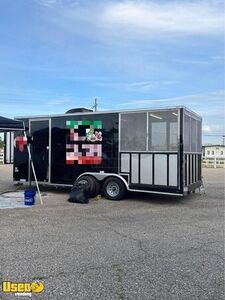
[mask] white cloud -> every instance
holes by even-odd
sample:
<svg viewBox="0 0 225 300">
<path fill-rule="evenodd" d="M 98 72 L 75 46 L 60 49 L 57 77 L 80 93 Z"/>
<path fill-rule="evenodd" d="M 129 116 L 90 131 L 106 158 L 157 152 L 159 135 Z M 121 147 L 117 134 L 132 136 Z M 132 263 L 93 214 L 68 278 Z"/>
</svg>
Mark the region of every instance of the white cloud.
<svg viewBox="0 0 225 300">
<path fill-rule="evenodd" d="M 211 111 L 208 112 L 209 108 L 209 105 L 215 103 L 223 103 L 224 99 L 224 91 L 214 91 L 216 92 L 212 92 L 193 94 L 180 96 L 167 98 L 157 99 L 139 99 L 127 102 L 120 103 L 119 106 L 135 106 L 141 108 L 141 107 L 158 103 L 162 103 L 164 105 L 168 103 L 173 103 L 170 105 L 196 105 L 205 107 L 206 111 L 205 114 L 209 115 L 213 112 Z M 206 108 L 205 104 L 207 102 L 208 106 Z"/>
<path fill-rule="evenodd" d="M 51 100 L 45 103 L 48 105 L 61 105 L 66 103 L 70 103 L 73 101 L 70 99 L 60 99 L 56 100 Z"/>
<path fill-rule="evenodd" d="M 63 34 L 67 32 L 75 32 L 87 36 L 95 37 L 106 40 L 107 38 L 115 43 L 117 39 L 111 38 L 121 36 L 125 39 L 129 39 L 135 37 L 156 37 L 160 34 L 164 34 L 165 37 L 178 34 L 183 36 L 188 35 L 211 35 L 215 36 L 224 32 L 224 28 L 223 1 L 204 0 L 188 1 L 189 0 L 177 1 L 158 1 L 160 0 L 150 1 L 144 0 L 134 1 L 130 0 L 126 1 L 102 1 L 84 2 L 73 0 L 35 0 L 40 4 L 46 8 L 48 21 L 54 23 L 56 27 L 60 28 L 64 31 Z"/>
<path fill-rule="evenodd" d="M 190 109 L 202 116 L 203 124 L 203 134 L 207 136 L 208 135 L 218 135 L 222 136 L 224 133 L 224 93 L 223 89 L 218 91 L 210 92 L 180 96 L 176 97 L 157 99 L 138 99 L 131 101 L 124 101 L 118 105 L 125 108 L 137 108 L 135 109 L 144 108 L 157 108 L 168 107 L 185 106 Z"/>
<path fill-rule="evenodd" d="M 211 60 L 220 62 L 224 61 L 224 56 L 220 55 L 214 55 L 216 56 L 212 56 L 211 59 Z"/>
<path fill-rule="evenodd" d="M 111 87 L 117 89 L 121 89 L 131 91 L 148 91 L 164 86 L 170 86 L 175 84 L 177 82 L 170 80 L 161 80 L 157 81 L 146 81 L 126 82 L 122 82 L 104 81 L 96 82 L 95 84 L 96 86 Z"/>
<path fill-rule="evenodd" d="M 223 32 L 223 22 L 224 18 L 223 11 L 221 7 L 221 3 L 209 1 L 197 1 L 193 2 L 181 1 L 180 2 L 172 1 L 163 2 L 159 1 L 126 1 L 124 2 L 108 4 L 105 8 L 100 16 L 101 22 L 109 27 L 113 27 L 119 30 L 125 31 L 128 33 L 134 33 L 148 35 L 156 34 L 160 32 L 163 33 L 198 34 L 212 34 L 214 35 Z"/>
<path fill-rule="evenodd" d="M 48 9 L 60 7 L 64 8 L 71 7 L 79 5 L 79 1 L 75 0 L 33 0 L 37 3 L 36 4 L 46 9 Z"/>
<path fill-rule="evenodd" d="M 59 0 L 35 0 L 37 4 L 41 5 L 42 6 L 49 7 L 56 4 L 58 1 Z"/>
<path fill-rule="evenodd" d="M 222 137 L 223 134 L 224 136 L 224 126 L 221 124 L 216 124 L 210 125 L 204 124 L 203 123 L 202 128 L 203 135 L 210 135 L 208 136 L 213 135 L 218 135 Z"/>
<path fill-rule="evenodd" d="M 211 133 L 212 132 L 212 128 L 208 125 L 203 125 L 202 128 L 203 133 Z"/>
</svg>

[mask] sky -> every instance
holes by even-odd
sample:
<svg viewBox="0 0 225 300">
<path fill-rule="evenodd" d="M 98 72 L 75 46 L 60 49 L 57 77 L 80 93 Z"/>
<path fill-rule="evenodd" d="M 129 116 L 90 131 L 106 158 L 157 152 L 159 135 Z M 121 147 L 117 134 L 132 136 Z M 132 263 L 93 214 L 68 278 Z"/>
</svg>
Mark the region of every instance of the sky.
<svg viewBox="0 0 225 300">
<path fill-rule="evenodd" d="M 96 97 L 98 98 L 99 110 L 153 108 L 184 105 L 203 116 L 203 142 L 221 143 L 224 132 L 224 9 L 222 0 L 176 0 L 129 1 L 87 0 L 0 0 L 0 115 L 10 117 L 32 115 L 59 114 L 75 107 L 91 107 Z"/>
</svg>

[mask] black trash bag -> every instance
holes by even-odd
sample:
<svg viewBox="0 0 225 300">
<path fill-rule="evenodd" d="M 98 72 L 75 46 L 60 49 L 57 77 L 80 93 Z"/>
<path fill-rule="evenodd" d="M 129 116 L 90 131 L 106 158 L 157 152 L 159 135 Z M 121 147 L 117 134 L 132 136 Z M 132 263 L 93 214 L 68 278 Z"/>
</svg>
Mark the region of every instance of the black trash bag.
<svg viewBox="0 0 225 300">
<path fill-rule="evenodd" d="M 89 203 L 89 194 L 87 186 L 83 184 L 77 183 L 75 183 L 72 188 L 70 193 L 68 201 L 74 203 L 80 203 L 85 204 Z"/>
</svg>

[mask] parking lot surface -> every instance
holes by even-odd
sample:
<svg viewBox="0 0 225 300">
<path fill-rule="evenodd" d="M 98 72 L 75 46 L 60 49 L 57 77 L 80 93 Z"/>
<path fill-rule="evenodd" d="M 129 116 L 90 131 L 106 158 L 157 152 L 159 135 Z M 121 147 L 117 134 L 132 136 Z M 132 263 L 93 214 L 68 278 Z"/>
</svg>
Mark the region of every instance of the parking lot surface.
<svg viewBox="0 0 225 300">
<path fill-rule="evenodd" d="M 44 206 L 37 203 L 33 208 L 0 209 L 0 270 L 2 279 L 10 281 L 30 281 L 39 279 L 44 282 L 45 288 L 44 292 L 34 295 L 33 299 L 154 299 L 187 299 L 193 300 L 198 299 L 211 300 L 224 299 L 224 169 L 204 169 L 203 173 L 206 190 L 206 194 L 201 195 L 197 192 L 184 198 L 169 197 L 146 194 L 129 194 L 124 201 L 115 202 L 103 199 L 99 200 L 93 199 L 86 205 L 68 203 L 68 191 L 44 190 L 43 195 Z M 10 166 L 0 166 L 0 191 L 13 190 Z M 12 295 L 1 294 L 3 299 L 26 299 Z"/>
</svg>

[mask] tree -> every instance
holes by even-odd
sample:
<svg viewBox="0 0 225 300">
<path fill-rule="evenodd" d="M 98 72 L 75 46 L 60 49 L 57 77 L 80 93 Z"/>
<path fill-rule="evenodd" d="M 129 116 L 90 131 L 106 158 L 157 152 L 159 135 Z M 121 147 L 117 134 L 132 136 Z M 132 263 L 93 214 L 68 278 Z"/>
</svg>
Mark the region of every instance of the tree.
<svg viewBox="0 0 225 300">
<path fill-rule="evenodd" d="M 3 142 L 1 135 L 0 137 L 0 149 L 4 147 L 4 140 Z"/>
</svg>

